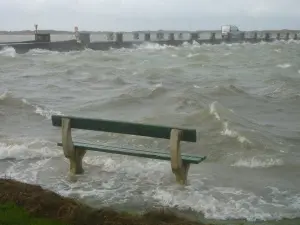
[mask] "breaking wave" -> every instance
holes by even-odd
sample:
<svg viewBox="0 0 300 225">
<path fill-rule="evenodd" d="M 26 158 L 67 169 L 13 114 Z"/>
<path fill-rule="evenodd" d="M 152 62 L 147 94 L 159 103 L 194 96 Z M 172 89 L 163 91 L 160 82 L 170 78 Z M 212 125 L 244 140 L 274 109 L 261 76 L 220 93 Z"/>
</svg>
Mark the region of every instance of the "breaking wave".
<svg viewBox="0 0 300 225">
<path fill-rule="evenodd" d="M 227 136 L 232 138 L 236 138 L 239 142 L 243 144 L 246 143 L 251 144 L 251 141 L 246 138 L 246 137 L 242 135 L 237 131 L 236 131 L 229 127 L 229 120 L 228 122 L 226 118 L 221 118 L 219 111 L 218 113 L 218 108 L 219 110 L 223 109 L 224 111 L 224 107 L 222 107 L 218 102 L 214 102 L 210 104 L 210 114 L 214 116 L 215 118 L 216 119 L 222 123 L 222 129 L 220 132 L 221 135 Z M 233 113 L 229 110 L 228 111 L 229 113 Z"/>
<path fill-rule="evenodd" d="M 52 143 L 48 142 L 49 141 L 35 139 L 31 140 L 24 139 L 22 140 L 9 140 L 8 139 L 6 143 L 0 143 L 0 160 L 7 159 L 11 160 L 13 159 L 18 160 L 33 159 L 40 158 L 44 158 L 60 156 L 61 156 L 63 152 L 52 149 Z"/>
<path fill-rule="evenodd" d="M 257 168 L 267 168 L 276 166 L 280 166 L 284 165 L 284 163 L 282 159 L 274 158 L 269 157 L 269 156 L 264 159 L 262 157 L 258 157 L 254 156 L 254 157 L 247 159 L 241 159 L 234 163 L 232 166 L 237 167 Z"/>
<path fill-rule="evenodd" d="M 0 49 L 0 56 L 15 58 L 17 53 L 16 52 L 14 48 L 10 47 L 5 47 L 2 49 Z"/>
<path fill-rule="evenodd" d="M 30 103 L 29 101 L 23 98 L 15 98 L 9 91 L 5 91 L 4 93 L 0 95 L 0 105 L 7 106 L 7 107 L 11 107 L 13 108 L 9 110 L 17 110 L 21 108 L 24 108 L 30 110 L 38 115 L 40 115 L 46 118 L 47 119 L 51 119 L 51 115 L 56 114 L 61 115 L 63 114 L 59 111 L 50 109 L 46 107 L 35 104 Z"/>
</svg>

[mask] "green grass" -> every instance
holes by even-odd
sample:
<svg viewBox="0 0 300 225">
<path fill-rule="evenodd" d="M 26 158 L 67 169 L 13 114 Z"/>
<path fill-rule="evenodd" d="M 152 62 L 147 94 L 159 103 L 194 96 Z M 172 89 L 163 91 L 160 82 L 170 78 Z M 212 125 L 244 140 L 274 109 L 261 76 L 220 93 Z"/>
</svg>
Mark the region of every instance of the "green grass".
<svg viewBox="0 0 300 225">
<path fill-rule="evenodd" d="M 57 221 L 41 218 L 37 218 L 30 215 L 23 209 L 19 207 L 12 203 L 8 203 L 6 204 L 0 204 L 0 225 L 68 225 Z"/>
</svg>

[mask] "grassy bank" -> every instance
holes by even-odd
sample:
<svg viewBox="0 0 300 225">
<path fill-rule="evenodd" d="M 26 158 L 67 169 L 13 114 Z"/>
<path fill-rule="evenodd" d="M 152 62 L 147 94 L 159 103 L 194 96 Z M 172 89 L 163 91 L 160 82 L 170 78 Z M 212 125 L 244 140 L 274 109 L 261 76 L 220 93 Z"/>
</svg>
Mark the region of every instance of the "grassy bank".
<svg viewBox="0 0 300 225">
<path fill-rule="evenodd" d="M 37 185 L 33 185 L 20 182 L 10 179 L 0 179 L 0 224 L 3 225 L 203 225 L 202 223 L 190 221 L 184 218 L 180 218 L 173 214 L 162 210 L 149 212 L 142 215 L 134 215 L 126 213 L 120 213 L 108 208 L 104 209 L 94 209 L 70 198 L 63 197 L 51 191 L 44 189 Z"/>
<path fill-rule="evenodd" d="M 22 207 L 18 207 L 15 203 L 7 203 L 3 204 L 0 204 L 0 224 L 3 225 L 18 225 L 16 224 L 23 225 L 68 225 L 56 220 L 54 220 L 48 219 L 35 217 L 27 212 Z"/>
</svg>

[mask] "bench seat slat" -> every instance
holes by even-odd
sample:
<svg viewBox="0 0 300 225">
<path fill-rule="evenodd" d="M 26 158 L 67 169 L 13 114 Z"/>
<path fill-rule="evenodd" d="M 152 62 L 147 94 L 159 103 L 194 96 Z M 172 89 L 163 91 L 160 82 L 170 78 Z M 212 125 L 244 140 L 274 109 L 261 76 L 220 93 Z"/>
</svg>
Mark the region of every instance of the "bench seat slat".
<svg viewBox="0 0 300 225">
<path fill-rule="evenodd" d="M 157 149 L 153 149 L 153 151 L 151 147 L 151 149 L 143 147 L 133 148 L 122 146 L 108 146 L 111 147 L 119 149 L 123 149 L 128 151 L 132 151 L 132 150 L 136 151 L 140 151 L 152 153 L 156 153 L 161 154 L 161 153 L 166 154 L 170 154 L 167 152 L 163 152 Z M 109 145 L 99 142 L 89 142 L 82 140 L 76 140 L 76 143 L 78 143 L 86 145 L 93 145 L 97 147 L 101 146 L 106 147 Z M 199 157 L 203 158 L 200 156 L 196 156 L 182 153 L 181 156 L 192 157 Z"/>
<path fill-rule="evenodd" d="M 124 147 L 118 147 L 105 145 L 98 143 L 78 142 L 74 142 L 74 147 L 94 151 L 109 153 L 114 154 L 118 154 L 132 156 L 148 158 L 154 159 L 165 160 L 170 160 L 170 154 L 167 153 L 148 150 L 132 149 Z M 196 164 L 200 163 L 201 162 L 207 158 L 205 157 L 197 156 L 182 154 L 182 160 L 187 163 Z M 62 146 L 62 145 L 61 141 L 58 145 L 58 146 Z"/>
</svg>

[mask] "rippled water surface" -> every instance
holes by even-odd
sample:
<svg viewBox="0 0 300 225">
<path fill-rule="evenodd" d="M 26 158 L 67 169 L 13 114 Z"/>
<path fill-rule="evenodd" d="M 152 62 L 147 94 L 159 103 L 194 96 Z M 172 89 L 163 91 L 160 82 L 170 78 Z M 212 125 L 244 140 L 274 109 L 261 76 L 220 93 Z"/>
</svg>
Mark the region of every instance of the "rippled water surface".
<svg viewBox="0 0 300 225">
<path fill-rule="evenodd" d="M 147 44 L 131 49 L 100 51 L 87 50 L 80 52 L 60 53 L 36 49 L 22 55 L 16 54 L 13 48 L 6 48 L 0 52 L 0 173 L 26 182 L 37 183 L 65 195 L 77 197 L 94 206 L 113 206 L 117 208 L 137 210 L 160 206 L 170 207 L 194 216 L 217 222 L 224 220 L 231 224 L 237 219 L 274 224 L 273 220 L 291 219 L 278 222 L 278 224 L 299 224 L 300 210 L 300 59 L 300 41 L 270 43 L 219 45 L 185 45 L 178 47 L 162 46 Z M 51 114 L 79 115 L 100 118 L 197 128 L 198 143 L 182 143 L 182 151 L 190 154 L 205 155 L 209 158 L 199 165 L 192 165 L 189 175 L 189 184 L 183 188 L 175 184 L 169 162 L 89 152 L 84 159 L 85 174 L 74 184 L 67 180 L 68 162 L 63 156 L 62 149 L 55 144 L 60 140 L 60 129 L 51 126 Z M 74 138 L 133 146 L 144 146 L 167 151 L 168 141 L 164 140 L 96 132 L 74 131 Z"/>
</svg>

